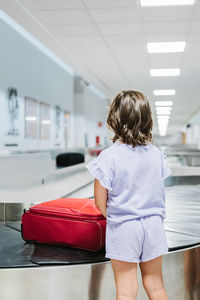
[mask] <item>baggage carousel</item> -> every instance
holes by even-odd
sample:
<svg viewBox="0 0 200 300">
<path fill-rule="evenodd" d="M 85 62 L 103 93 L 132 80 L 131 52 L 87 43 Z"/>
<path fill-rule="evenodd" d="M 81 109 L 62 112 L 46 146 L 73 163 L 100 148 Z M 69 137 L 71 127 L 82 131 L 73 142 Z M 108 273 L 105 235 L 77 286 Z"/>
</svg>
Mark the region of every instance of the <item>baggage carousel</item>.
<svg viewBox="0 0 200 300">
<path fill-rule="evenodd" d="M 19 216 L 23 213 L 24 203 L 1 203 L 0 213 L 6 215 L 6 219 L 0 223 L 0 299 L 11 300 L 35 299 L 39 300 L 45 298 L 49 300 L 54 299 L 65 300 L 63 299 L 100 300 L 115 299 L 115 286 L 113 274 L 109 258 L 105 258 L 105 249 L 96 252 L 74 249 L 67 247 L 63 247 L 40 244 L 31 244 L 24 241 L 21 236 L 21 224 Z M 169 299 L 184 300 L 200 300 L 200 184 L 178 185 L 172 185 L 166 182 L 166 203 L 166 218 L 164 224 L 169 250 L 167 254 L 163 256 L 163 276 Z M 80 188 L 75 191 L 63 196 L 74 197 L 92 197 L 93 183 L 89 183 Z M 148 299 L 142 286 L 141 276 L 138 264 L 138 277 L 139 285 L 138 300 L 143 300 Z"/>
</svg>

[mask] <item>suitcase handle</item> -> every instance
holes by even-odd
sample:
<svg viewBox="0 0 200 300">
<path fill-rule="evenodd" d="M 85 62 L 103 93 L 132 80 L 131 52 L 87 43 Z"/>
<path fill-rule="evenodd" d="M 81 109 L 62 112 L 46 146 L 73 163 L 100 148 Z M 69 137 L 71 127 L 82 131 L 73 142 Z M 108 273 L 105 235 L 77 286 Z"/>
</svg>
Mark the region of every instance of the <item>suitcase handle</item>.
<svg viewBox="0 0 200 300">
<path fill-rule="evenodd" d="M 59 208 L 54 208 L 56 209 L 53 211 L 57 212 L 62 213 L 60 212 L 65 213 L 71 215 L 77 214 L 75 215 L 81 215 L 78 210 L 71 208 L 63 208 L 65 209 Z M 48 210 L 47 207 L 42 208 L 41 206 L 38 210 L 38 208 L 31 207 L 33 208 L 28 209 L 33 212 L 35 211 L 40 212 L 47 212 L 51 213 L 51 210 Z"/>
</svg>

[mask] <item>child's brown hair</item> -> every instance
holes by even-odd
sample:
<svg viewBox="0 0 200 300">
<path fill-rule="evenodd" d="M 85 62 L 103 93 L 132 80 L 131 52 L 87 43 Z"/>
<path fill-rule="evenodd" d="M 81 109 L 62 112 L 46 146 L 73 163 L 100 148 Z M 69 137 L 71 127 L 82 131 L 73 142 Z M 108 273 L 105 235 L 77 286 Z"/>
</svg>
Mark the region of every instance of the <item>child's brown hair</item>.
<svg viewBox="0 0 200 300">
<path fill-rule="evenodd" d="M 137 145 L 147 145 L 152 139 L 152 133 L 153 123 L 151 109 L 150 105 L 145 95 L 139 91 L 131 90 L 123 90 L 115 97 L 110 106 L 107 118 L 107 122 L 108 128 L 114 131 L 114 136 L 110 139 L 114 142 L 119 139 L 124 143 L 130 144 L 134 147 Z"/>
</svg>

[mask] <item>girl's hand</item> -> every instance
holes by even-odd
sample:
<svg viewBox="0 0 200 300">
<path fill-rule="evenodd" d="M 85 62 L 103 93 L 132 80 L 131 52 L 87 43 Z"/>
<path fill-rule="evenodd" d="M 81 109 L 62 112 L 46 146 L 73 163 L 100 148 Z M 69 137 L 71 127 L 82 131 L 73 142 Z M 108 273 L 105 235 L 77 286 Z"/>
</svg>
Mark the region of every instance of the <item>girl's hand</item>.
<svg viewBox="0 0 200 300">
<path fill-rule="evenodd" d="M 96 205 L 104 216 L 106 219 L 106 209 L 108 196 L 107 193 L 107 189 L 103 187 L 102 186 L 99 181 L 100 180 L 95 179 L 94 182 L 94 191 L 95 203 Z"/>
</svg>

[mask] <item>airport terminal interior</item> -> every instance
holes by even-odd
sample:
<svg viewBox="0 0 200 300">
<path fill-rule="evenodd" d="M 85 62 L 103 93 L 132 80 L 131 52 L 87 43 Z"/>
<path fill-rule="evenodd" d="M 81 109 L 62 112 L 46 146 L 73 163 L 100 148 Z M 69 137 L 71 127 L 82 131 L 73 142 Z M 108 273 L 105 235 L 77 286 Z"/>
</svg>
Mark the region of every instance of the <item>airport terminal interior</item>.
<svg viewBox="0 0 200 300">
<path fill-rule="evenodd" d="M 113 133 L 106 124 L 109 107 L 116 95 L 123 90 L 138 90 L 143 92 L 150 102 L 153 119 L 152 143 L 166 156 L 171 170 L 170 176 L 164 181 L 166 198 L 166 217 L 164 221 L 164 228 L 168 245 L 168 253 L 163 256 L 163 276 L 167 293 L 170 300 L 200 300 L 200 0 L 0 0 L 0 199 L 0 299 L 5 300 L 56 300 L 114 300 L 116 296 L 115 284 L 110 259 L 105 257 L 105 248 L 101 248 L 97 251 L 72 247 L 66 244 L 46 243 L 25 239 L 22 230 L 22 216 L 28 213 L 30 208 L 36 205 L 61 198 L 78 198 L 94 200 L 94 179 L 86 167 L 87 163 L 98 156 L 101 152 L 111 146 Z M 138 300 L 148 300 L 142 284 L 141 274 L 138 267 L 137 272 L 139 283 Z"/>
</svg>

